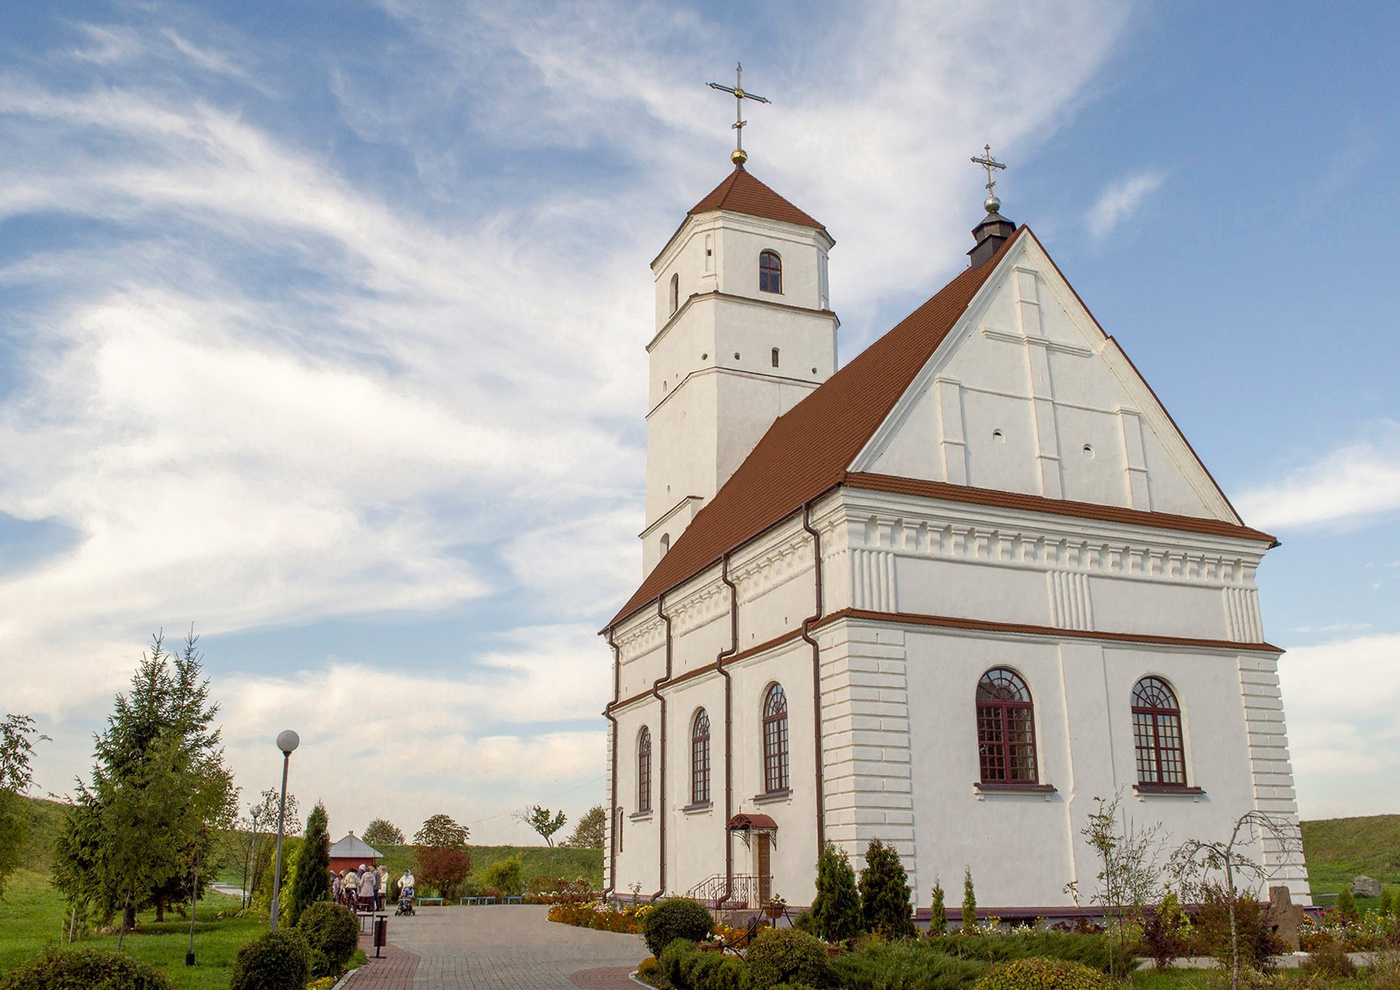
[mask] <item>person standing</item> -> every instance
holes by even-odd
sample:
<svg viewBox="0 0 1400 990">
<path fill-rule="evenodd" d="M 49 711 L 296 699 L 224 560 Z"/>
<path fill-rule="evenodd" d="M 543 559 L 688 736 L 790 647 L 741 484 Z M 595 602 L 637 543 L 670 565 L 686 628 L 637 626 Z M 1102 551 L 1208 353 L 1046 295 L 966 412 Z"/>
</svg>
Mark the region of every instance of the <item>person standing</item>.
<svg viewBox="0 0 1400 990">
<path fill-rule="evenodd" d="M 377 874 L 370 870 L 364 863 L 360 865 L 360 885 L 359 889 L 361 910 L 374 911 L 376 904 Z"/>
<path fill-rule="evenodd" d="M 389 884 L 389 876 L 387 867 L 381 864 L 377 870 L 378 880 L 378 887 L 379 909 L 381 912 L 386 910 L 387 899 Z"/>
</svg>

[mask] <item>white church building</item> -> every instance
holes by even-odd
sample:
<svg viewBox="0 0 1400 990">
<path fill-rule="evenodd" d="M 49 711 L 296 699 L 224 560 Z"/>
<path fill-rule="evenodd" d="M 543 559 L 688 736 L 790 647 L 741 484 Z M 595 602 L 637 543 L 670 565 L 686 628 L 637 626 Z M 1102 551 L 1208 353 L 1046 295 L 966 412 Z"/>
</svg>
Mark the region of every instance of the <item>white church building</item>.
<svg viewBox="0 0 1400 990">
<path fill-rule="evenodd" d="M 776 894 L 795 906 L 812 903 L 818 848 L 831 841 L 859 867 L 872 837 L 891 843 L 902 857 L 919 908 L 938 877 L 956 904 L 966 866 L 986 912 L 1005 916 L 1069 912 L 1076 881 L 1087 905 L 1099 865 L 1080 834 L 1096 798 L 1121 795 L 1124 814 L 1177 840 L 1227 838 L 1237 817 L 1253 809 L 1298 822 L 1277 669 L 1280 650 L 1265 641 L 1254 575 L 1273 538 L 1245 524 L 1118 343 L 1105 333 L 1029 228 L 1008 222 L 991 196 L 966 270 L 839 370 L 827 272 L 834 241 L 823 225 L 757 180 L 742 164 L 693 208 L 653 262 L 657 330 L 651 340 L 643 581 L 604 631 L 614 656 L 609 722 L 607 886 L 611 897 L 689 894 L 726 907 L 752 906 Z M 1310 903 L 1303 856 L 1289 843 L 1251 850 L 1298 903 Z"/>
</svg>

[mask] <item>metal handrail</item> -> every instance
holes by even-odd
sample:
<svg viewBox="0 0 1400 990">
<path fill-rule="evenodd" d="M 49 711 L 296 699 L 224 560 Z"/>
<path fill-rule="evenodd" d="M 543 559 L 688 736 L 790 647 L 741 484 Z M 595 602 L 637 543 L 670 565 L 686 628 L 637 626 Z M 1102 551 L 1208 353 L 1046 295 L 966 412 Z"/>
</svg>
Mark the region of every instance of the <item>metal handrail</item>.
<svg viewBox="0 0 1400 990">
<path fill-rule="evenodd" d="M 727 878 L 722 874 L 715 874 L 691 888 L 687 895 L 713 908 L 718 907 L 718 902 L 723 898 L 726 907 L 737 909 L 754 909 L 762 907 L 760 893 L 765 886 L 771 889 L 771 876 L 739 875 Z M 729 895 L 725 899 L 726 889 Z"/>
</svg>

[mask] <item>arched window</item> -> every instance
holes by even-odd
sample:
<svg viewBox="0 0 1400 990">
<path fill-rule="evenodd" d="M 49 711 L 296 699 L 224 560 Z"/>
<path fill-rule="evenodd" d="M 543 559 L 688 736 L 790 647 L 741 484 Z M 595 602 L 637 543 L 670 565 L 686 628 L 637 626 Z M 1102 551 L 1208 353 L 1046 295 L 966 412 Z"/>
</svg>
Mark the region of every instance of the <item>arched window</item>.
<svg viewBox="0 0 1400 990">
<path fill-rule="evenodd" d="M 1007 668 L 993 668 L 983 675 L 977 687 L 976 701 L 980 771 L 982 782 L 1038 783 L 1035 747 L 1033 705 L 1028 687 L 1019 675 Z"/>
<path fill-rule="evenodd" d="M 672 275 L 669 288 L 669 301 L 670 313 L 673 314 L 677 311 L 679 302 L 679 273 Z"/>
<path fill-rule="evenodd" d="M 651 811 L 651 758 L 652 746 L 650 733 L 648 727 L 643 727 L 638 739 L 637 762 L 637 793 L 638 813 L 647 813 Z"/>
<path fill-rule="evenodd" d="M 663 557 L 668 552 L 670 545 L 670 539 L 669 534 L 663 534 L 659 542 L 660 552 Z"/>
<path fill-rule="evenodd" d="M 691 804 L 708 804 L 710 800 L 711 769 L 710 764 L 710 722 L 707 712 L 702 708 L 697 710 L 692 725 L 692 777 Z"/>
<path fill-rule="evenodd" d="M 760 255 L 760 291 L 782 294 L 782 267 L 781 258 L 776 252 L 765 250 Z"/>
<path fill-rule="evenodd" d="M 1183 786 L 1187 784 L 1180 708 L 1173 692 L 1165 681 L 1155 676 L 1142 678 L 1134 687 L 1132 698 L 1132 711 L 1138 779 L 1139 783 Z"/>
<path fill-rule="evenodd" d="M 763 710 L 764 772 L 765 792 L 771 793 L 788 789 L 789 785 L 788 721 L 786 697 L 781 685 L 773 684 L 766 693 Z"/>
</svg>

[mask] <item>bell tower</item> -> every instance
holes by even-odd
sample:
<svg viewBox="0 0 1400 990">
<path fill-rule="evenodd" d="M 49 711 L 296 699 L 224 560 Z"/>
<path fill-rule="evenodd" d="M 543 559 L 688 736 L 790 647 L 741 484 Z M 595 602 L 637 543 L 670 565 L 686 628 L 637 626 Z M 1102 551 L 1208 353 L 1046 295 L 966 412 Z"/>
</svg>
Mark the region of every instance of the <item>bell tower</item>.
<svg viewBox="0 0 1400 990">
<path fill-rule="evenodd" d="M 693 208 L 653 263 L 657 331 L 648 346 L 650 372 L 647 435 L 646 528 L 642 531 L 644 574 L 649 573 L 694 517 L 741 464 L 773 422 L 835 373 L 837 317 L 829 306 L 827 263 L 834 242 L 825 227 L 752 176 L 738 159 L 732 173 Z"/>
</svg>

